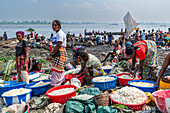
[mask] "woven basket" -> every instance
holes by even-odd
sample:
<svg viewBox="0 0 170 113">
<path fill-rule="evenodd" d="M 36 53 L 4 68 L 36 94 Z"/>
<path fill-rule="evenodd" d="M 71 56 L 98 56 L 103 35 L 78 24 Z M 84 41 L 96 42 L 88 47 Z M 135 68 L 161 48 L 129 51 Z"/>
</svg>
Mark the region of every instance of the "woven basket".
<svg viewBox="0 0 170 113">
<path fill-rule="evenodd" d="M 103 93 L 98 95 L 97 95 L 94 97 L 96 105 L 99 106 L 108 106 L 109 104 L 109 102 L 108 93 Z"/>
</svg>

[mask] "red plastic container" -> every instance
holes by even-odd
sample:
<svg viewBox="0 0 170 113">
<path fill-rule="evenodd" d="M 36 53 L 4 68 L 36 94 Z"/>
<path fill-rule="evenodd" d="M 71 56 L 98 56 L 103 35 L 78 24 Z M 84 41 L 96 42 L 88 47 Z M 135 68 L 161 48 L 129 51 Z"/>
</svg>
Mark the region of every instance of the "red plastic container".
<svg viewBox="0 0 170 113">
<path fill-rule="evenodd" d="M 155 100 L 157 106 L 159 110 L 163 113 L 169 113 L 170 111 L 170 90 L 159 90 L 161 91 L 157 91 L 152 94 Z"/>
<path fill-rule="evenodd" d="M 127 106 L 131 108 L 132 109 L 137 110 L 135 111 L 142 110 L 143 110 L 147 101 L 148 101 L 148 97 L 146 95 L 146 99 L 143 103 L 139 104 L 124 104 L 116 101 L 111 98 L 111 97 L 114 93 L 114 92 L 110 94 L 110 98 L 112 101 L 113 106 L 115 104 L 122 104 Z"/>
<path fill-rule="evenodd" d="M 71 84 L 71 78 L 75 78 L 80 76 L 82 74 L 80 74 L 77 76 L 74 75 L 76 74 L 67 74 L 69 75 L 65 75 L 65 84 L 68 80 Z M 77 78 L 79 79 L 81 83 L 83 83 L 83 79 L 85 75 L 81 76 L 83 77 Z"/>
<path fill-rule="evenodd" d="M 63 105 L 68 101 L 66 100 L 68 100 L 73 97 L 77 95 L 76 94 L 77 87 L 73 85 L 63 85 L 49 89 L 46 93 L 46 94 L 50 99 L 52 103 L 56 103 L 54 102 L 59 103 Z M 48 94 L 55 90 L 63 89 L 64 88 L 73 88 L 76 90 L 72 92 L 67 94 L 61 95 L 50 95 Z"/>
<path fill-rule="evenodd" d="M 139 79 L 129 79 L 119 78 L 119 76 L 124 75 L 129 75 L 129 73 L 121 73 L 116 75 L 119 83 L 121 86 L 128 86 L 128 82 L 134 80 L 140 80 L 142 77 L 138 75 L 137 74 L 138 78 Z"/>
<path fill-rule="evenodd" d="M 14 80 L 16 80 L 17 76 L 15 76 L 11 78 Z"/>
</svg>

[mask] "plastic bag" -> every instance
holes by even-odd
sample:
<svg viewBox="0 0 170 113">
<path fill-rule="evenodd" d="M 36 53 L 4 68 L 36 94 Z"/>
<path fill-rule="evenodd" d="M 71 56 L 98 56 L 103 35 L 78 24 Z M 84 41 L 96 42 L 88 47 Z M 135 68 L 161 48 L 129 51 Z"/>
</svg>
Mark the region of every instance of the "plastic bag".
<svg viewBox="0 0 170 113">
<path fill-rule="evenodd" d="M 93 99 L 89 100 L 85 100 L 73 98 L 72 98 L 68 100 L 65 107 L 65 113 L 93 113 L 93 112 L 96 108 L 95 103 L 94 105 L 94 100 Z"/>
<path fill-rule="evenodd" d="M 79 79 L 75 78 L 71 78 L 71 85 L 75 85 L 78 89 L 79 88 L 81 87 L 81 83 Z"/>
<path fill-rule="evenodd" d="M 25 103 L 25 102 L 20 103 L 22 104 L 14 104 L 6 108 L 4 108 L 2 109 L 2 113 L 24 113 L 26 104 Z"/>
<path fill-rule="evenodd" d="M 66 64 L 65 68 L 66 70 L 70 70 L 75 69 L 69 62 L 68 64 Z"/>
<path fill-rule="evenodd" d="M 118 110 L 116 109 L 114 109 L 110 106 L 99 106 L 97 109 L 97 113 L 117 113 Z"/>
<path fill-rule="evenodd" d="M 90 88 L 86 88 L 79 91 L 79 95 L 83 94 L 94 95 L 99 95 L 100 94 L 100 90 L 98 88 L 88 87 Z"/>
<path fill-rule="evenodd" d="M 27 71 L 21 71 L 21 77 L 22 81 L 27 83 L 28 85 L 29 83 L 29 77 Z"/>
</svg>

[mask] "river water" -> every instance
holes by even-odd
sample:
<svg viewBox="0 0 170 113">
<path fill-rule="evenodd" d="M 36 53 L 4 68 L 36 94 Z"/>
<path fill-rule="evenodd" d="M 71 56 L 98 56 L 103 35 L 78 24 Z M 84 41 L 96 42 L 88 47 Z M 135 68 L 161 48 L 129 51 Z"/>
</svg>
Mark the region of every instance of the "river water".
<svg viewBox="0 0 170 113">
<path fill-rule="evenodd" d="M 80 32 L 84 37 L 84 30 L 87 29 L 87 32 L 92 30 L 96 31 L 105 32 L 103 31 L 110 32 L 120 32 L 122 27 L 123 28 L 124 28 L 124 24 L 123 23 L 113 24 L 105 23 L 101 24 L 97 23 L 98 24 L 62 24 L 62 29 L 66 34 L 69 31 L 71 34 L 74 33 L 78 36 Z M 3 36 L 3 33 L 6 32 L 7 32 L 8 38 L 14 38 L 15 36 L 16 31 L 20 31 L 20 30 L 25 32 L 25 34 L 29 34 L 31 32 L 24 31 L 30 28 L 36 29 L 35 30 L 35 32 L 39 34 L 43 35 L 48 38 L 49 36 L 50 38 L 51 33 L 54 33 L 50 24 L 0 24 L 0 36 Z M 157 30 L 159 29 L 164 32 L 167 32 L 170 25 L 168 24 L 140 24 L 136 27 L 139 27 L 141 31 L 142 30 L 145 29 L 147 33 L 147 30 L 151 30 L 153 29 Z"/>
</svg>

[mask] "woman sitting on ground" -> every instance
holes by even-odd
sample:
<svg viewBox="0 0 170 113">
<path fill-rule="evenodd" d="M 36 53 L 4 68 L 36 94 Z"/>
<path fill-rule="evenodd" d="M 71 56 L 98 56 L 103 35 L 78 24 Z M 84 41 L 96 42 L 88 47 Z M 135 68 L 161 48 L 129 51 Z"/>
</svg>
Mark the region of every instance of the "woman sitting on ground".
<svg viewBox="0 0 170 113">
<path fill-rule="evenodd" d="M 90 82 L 93 77 L 100 76 L 104 74 L 104 69 L 103 71 L 101 63 L 99 59 L 93 55 L 89 54 L 86 52 L 81 52 L 79 56 L 80 56 L 80 57 L 83 62 L 82 68 L 78 74 L 82 73 L 80 74 L 85 75 L 86 79 L 86 83 L 89 84 L 90 84 Z"/>
<path fill-rule="evenodd" d="M 156 85 L 160 86 L 159 85 L 161 79 L 165 82 L 166 82 L 170 83 L 170 65 L 169 67 L 170 61 L 170 52 L 166 57 L 162 66 L 162 67 L 159 72 L 157 80 L 155 84 Z"/>
<path fill-rule="evenodd" d="M 105 58 L 102 62 L 105 62 L 108 58 L 110 56 L 111 54 L 111 56 L 108 61 L 112 61 L 116 54 L 116 51 L 119 50 L 120 50 L 121 46 L 119 45 L 119 41 L 117 40 L 115 40 L 115 42 L 114 46 L 113 51 L 111 51 L 107 54 Z"/>
<path fill-rule="evenodd" d="M 28 72 L 39 71 L 41 70 L 41 63 L 37 61 L 37 60 L 33 58 L 29 58 L 28 68 Z"/>
</svg>

